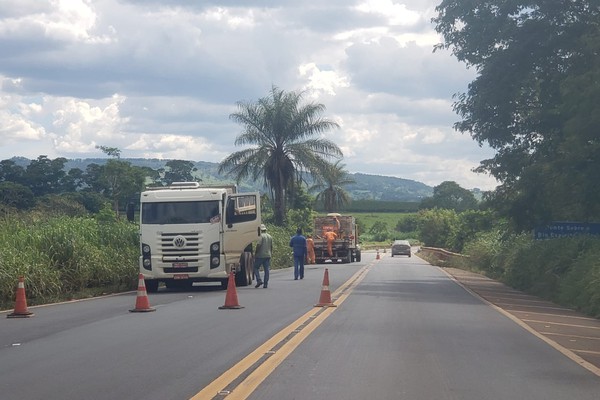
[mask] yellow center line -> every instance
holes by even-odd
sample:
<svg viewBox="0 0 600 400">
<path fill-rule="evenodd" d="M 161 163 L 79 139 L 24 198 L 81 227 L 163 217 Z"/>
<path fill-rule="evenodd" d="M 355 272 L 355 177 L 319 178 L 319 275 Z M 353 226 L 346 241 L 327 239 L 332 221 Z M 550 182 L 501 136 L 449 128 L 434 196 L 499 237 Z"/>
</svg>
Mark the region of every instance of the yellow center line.
<svg viewBox="0 0 600 400">
<path fill-rule="evenodd" d="M 195 400 L 221 398 L 226 396 L 228 400 L 242 400 L 247 398 L 275 369 L 282 362 L 328 317 L 338 308 L 335 307 L 322 307 L 312 309 L 276 334 L 239 362 L 205 387 L 189 400 Z M 370 263 L 358 271 L 332 294 L 332 298 L 336 298 L 334 304 L 339 305 L 343 303 L 353 289 L 363 280 L 367 273 L 374 264 Z M 256 367 L 243 381 L 231 388 L 227 387 L 237 379 L 252 368 Z M 262 360 L 266 354 L 270 355 Z"/>
</svg>

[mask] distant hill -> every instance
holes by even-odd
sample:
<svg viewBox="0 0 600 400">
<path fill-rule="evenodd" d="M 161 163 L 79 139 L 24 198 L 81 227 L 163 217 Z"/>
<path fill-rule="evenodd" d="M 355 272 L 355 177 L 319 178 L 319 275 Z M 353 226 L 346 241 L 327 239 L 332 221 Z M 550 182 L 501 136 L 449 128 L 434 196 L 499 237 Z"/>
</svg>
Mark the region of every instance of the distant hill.
<svg viewBox="0 0 600 400">
<path fill-rule="evenodd" d="M 413 202 L 418 202 L 425 197 L 433 196 L 433 188 L 420 182 L 395 177 L 372 175 L 360 173 L 349 174 L 355 183 L 344 187 L 354 200 L 362 200 L 396 201 Z M 200 161 L 195 163 L 197 169 L 196 176 L 207 184 L 224 183 L 234 183 L 232 178 L 218 173 L 218 163 Z M 155 169 L 164 168 L 168 160 L 150 159 L 122 159 L 137 166 Z M 84 170 L 88 163 L 104 164 L 107 159 L 86 159 L 84 160 L 73 160 L 67 163 L 67 169 L 76 167 Z M 262 181 L 256 182 L 248 180 L 239 184 L 240 189 L 244 191 L 264 191 Z"/>
<path fill-rule="evenodd" d="M 351 173 L 350 176 L 356 183 L 344 187 L 354 200 L 368 200 L 414 202 L 418 202 L 425 197 L 433 196 L 433 188 L 420 182 L 400 178 L 359 173 Z M 218 173 L 218 163 L 199 161 L 194 163 L 197 169 L 196 176 L 207 184 L 234 184 L 233 178 Z M 121 160 L 129 162 L 133 165 L 141 167 L 147 167 L 155 170 L 164 168 L 168 160 L 160 159 L 150 159 L 125 158 Z M 66 170 L 78 168 L 84 171 L 88 165 L 94 163 L 100 165 L 106 164 L 107 158 L 87 158 L 85 159 L 69 159 L 65 165 Z M 265 191 L 261 181 L 257 182 L 246 179 L 237 186 L 243 191 Z M 31 161 L 22 157 L 15 157 L 11 159 L 18 165 L 25 167 Z"/>
<path fill-rule="evenodd" d="M 345 189 L 351 194 L 353 199 L 360 200 L 399 201 L 419 201 L 426 197 L 431 197 L 433 194 L 433 188 L 423 183 L 411 180 L 394 177 L 364 174 L 362 173 L 354 173 L 349 175 L 354 179 L 356 183 L 346 186 Z"/>
</svg>

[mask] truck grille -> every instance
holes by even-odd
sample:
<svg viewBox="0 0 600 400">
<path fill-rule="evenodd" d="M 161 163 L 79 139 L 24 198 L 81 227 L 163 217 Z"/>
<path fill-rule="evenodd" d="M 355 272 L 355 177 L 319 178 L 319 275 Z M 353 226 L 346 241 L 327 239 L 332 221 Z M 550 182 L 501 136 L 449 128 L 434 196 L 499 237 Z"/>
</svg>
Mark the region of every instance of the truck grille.
<svg viewBox="0 0 600 400">
<path fill-rule="evenodd" d="M 163 262 L 175 262 L 179 261 L 192 262 L 197 262 L 199 259 L 199 253 L 202 246 L 202 239 L 199 233 L 161 233 L 159 236 L 159 251 L 162 256 Z"/>
</svg>

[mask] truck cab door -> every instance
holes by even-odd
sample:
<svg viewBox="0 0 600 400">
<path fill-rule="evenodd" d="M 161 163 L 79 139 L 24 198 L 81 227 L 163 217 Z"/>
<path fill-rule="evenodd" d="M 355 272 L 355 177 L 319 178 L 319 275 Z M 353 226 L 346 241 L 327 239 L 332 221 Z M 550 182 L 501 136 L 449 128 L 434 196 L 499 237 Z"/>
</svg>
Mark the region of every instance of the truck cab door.
<svg viewBox="0 0 600 400">
<path fill-rule="evenodd" d="M 257 191 L 252 193 L 228 194 L 226 201 L 226 212 L 223 230 L 223 248 L 226 258 L 238 258 L 247 245 L 258 239 L 259 227 L 261 223 L 260 195 Z"/>
</svg>

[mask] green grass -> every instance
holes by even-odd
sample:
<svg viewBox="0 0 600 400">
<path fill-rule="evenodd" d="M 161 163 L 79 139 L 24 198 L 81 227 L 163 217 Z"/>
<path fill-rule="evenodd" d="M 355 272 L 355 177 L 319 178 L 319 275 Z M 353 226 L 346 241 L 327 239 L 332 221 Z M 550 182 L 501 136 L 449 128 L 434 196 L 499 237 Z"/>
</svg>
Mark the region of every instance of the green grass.
<svg viewBox="0 0 600 400">
<path fill-rule="evenodd" d="M 419 244 L 418 237 L 418 233 L 414 231 L 397 231 L 396 228 L 399 222 L 406 218 L 415 216 L 417 213 L 391 212 L 357 212 L 350 214 L 355 217 L 359 226 L 359 230 L 361 238 L 361 243 L 364 249 L 375 248 L 382 248 L 389 247 L 394 239 L 403 239 L 408 240 L 415 245 Z M 386 240 L 375 240 L 372 235 L 368 234 L 371 228 L 377 222 L 386 224 L 389 233 Z"/>
<path fill-rule="evenodd" d="M 138 265 L 138 226 L 123 221 L 103 222 L 91 217 L 49 217 L 41 219 L 34 219 L 24 215 L 0 219 L 0 309 L 8 309 L 13 302 L 16 284 L 20 276 L 24 276 L 28 303 L 34 305 L 81 296 L 87 297 L 98 292 L 103 293 L 109 288 L 120 290 L 134 288 Z"/>
<path fill-rule="evenodd" d="M 409 215 L 415 214 L 414 213 L 386 212 L 381 212 L 377 213 L 373 212 L 356 212 L 349 214 L 354 216 L 357 220 L 362 231 L 368 230 L 371 227 L 377 222 L 385 222 L 390 230 L 394 230 L 394 229 L 399 221 Z"/>
</svg>

